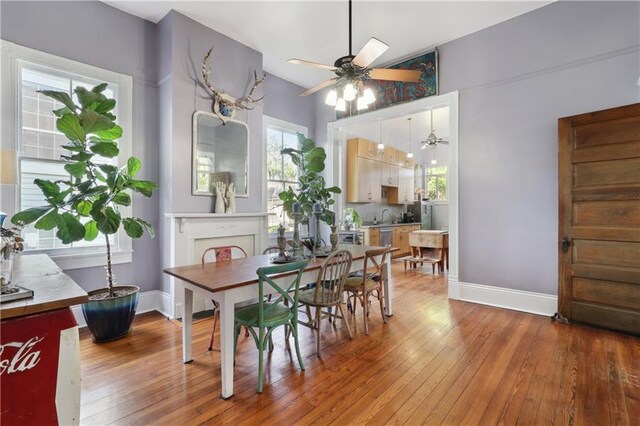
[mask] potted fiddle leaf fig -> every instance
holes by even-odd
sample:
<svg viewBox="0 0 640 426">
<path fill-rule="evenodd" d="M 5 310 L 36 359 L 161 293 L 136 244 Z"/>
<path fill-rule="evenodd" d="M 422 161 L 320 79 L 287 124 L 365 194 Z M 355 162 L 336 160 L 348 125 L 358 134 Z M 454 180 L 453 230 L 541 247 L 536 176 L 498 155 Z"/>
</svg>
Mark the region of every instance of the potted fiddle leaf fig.
<svg viewBox="0 0 640 426">
<path fill-rule="evenodd" d="M 292 161 L 298 168 L 299 187 L 295 190 L 290 186 L 279 194 L 279 198 L 283 201 L 283 207 L 290 219 L 294 202 L 300 202 L 304 214 L 302 222 L 306 224 L 313 211 L 314 203 L 320 203 L 321 207 L 320 220 L 329 225 L 334 225 L 335 217 L 334 212 L 329 209 L 335 202 L 331 195 L 342 193 L 338 186 L 326 187 L 326 181 L 321 174 L 325 167 L 326 153 L 324 148 L 316 146 L 314 140 L 307 138 L 302 134 L 298 132 L 299 149 L 289 148 L 282 149 L 281 153 L 290 156 Z"/>
<path fill-rule="evenodd" d="M 83 240 L 90 241 L 104 237 L 106 248 L 107 287 L 89 292 L 89 302 L 82 305 L 83 313 L 95 342 L 111 341 L 127 335 L 136 310 L 139 292 L 138 286 L 117 286 L 112 268 L 110 236 L 123 228 L 130 238 L 140 238 L 146 231 L 153 238 L 154 232 L 152 225 L 138 217 L 123 217 L 120 207 L 131 205 L 131 191 L 150 198 L 157 185 L 152 181 L 135 179 L 141 167 L 140 160 L 131 156 L 123 167 L 107 163 L 105 159 L 118 157 L 120 151 L 117 142 L 124 130 L 116 123 L 116 117 L 113 113 L 117 101 L 105 96 L 106 82 L 89 90 L 80 86 L 73 89 L 79 105 L 65 92 L 44 90 L 40 93 L 61 103 L 65 106 L 54 111 L 57 129 L 67 137 L 68 143 L 62 146 L 68 153 L 62 157 L 68 178 L 59 180 L 34 179 L 34 183 L 41 189 L 46 205 L 21 211 L 12 217 L 12 223 L 34 224 L 36 229 L 47 230 L 56 230 L 56 237 L 66 244 Z"/>
</svg>

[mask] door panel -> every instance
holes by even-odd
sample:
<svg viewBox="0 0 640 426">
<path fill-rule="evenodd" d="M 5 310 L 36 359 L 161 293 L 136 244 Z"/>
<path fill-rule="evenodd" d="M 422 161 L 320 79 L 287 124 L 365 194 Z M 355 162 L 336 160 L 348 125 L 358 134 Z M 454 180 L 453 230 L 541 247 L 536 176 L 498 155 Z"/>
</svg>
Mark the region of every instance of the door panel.
<svg viewBox="0 0 640 426">
<path fill-rule="evenodd" d="M 640 335 L 640 103 L 628 106 L 559 119 L 559 314 L 572 321 L 577 321 Z"/>
</svg>

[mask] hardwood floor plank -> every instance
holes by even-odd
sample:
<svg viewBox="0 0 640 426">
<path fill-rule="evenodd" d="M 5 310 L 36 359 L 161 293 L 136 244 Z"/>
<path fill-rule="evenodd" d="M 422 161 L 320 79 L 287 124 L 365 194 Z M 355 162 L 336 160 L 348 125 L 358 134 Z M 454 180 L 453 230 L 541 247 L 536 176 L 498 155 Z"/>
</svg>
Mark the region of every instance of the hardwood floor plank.
<svg viewBox="0 0 640 426">
<path fill-rule="evenodd" d="M 180 324 L 153 313 L 137 316 L 131 336 L 114 342 L 94 345 L 87 330 L 81 330 L 81 425 L 312 424 L 481 424 L 562 424 L 566 423 L 633 424 L 640 416 L 640 338 L 586 327 L 561 325 L 544 317 L 448 299 L 444 274 L 433 274 L 426 268 L 403 272 L 402 261 L 394 261 L 395 286 L 394 313 L 385 326 L 376 310 L 371 311 L 369 336 L 363 334 L 362 308 L 349 320 L 355 337 L 350 341 L 343 324 L 323 323 L 322 358 L 315 357 L 315 333 L 302 327 L 299 340 L 307 370 L 301 372 L 290 346 L 285 343 L 282 330 L 275 332 L 275 351 L 265 358 L 265 392 L 257 395 L 257 351 L 251 339 L 240 339 L 234 375 L 234 397 L 227 401 L 220 400 L 220 353 L 207 351 L 212 319 L 194 321 L 193 363 L 182 364 Z"/>
</svg>

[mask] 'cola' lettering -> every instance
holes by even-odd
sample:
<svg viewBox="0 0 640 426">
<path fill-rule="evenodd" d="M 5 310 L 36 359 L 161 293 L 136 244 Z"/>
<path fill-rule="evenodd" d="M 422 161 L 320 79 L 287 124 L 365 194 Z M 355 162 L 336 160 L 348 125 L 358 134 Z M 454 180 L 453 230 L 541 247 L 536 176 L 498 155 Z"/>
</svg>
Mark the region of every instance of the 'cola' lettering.
<svg viewBox="0 0 640 426">
<path fill-rule="evenodd" d="M 5 373 L 10 374 L 18 372 L 23 372 L 33 368 L 40 362 L 40 351 L 34 349 L 35 346 L 45 338 L 39 338 L 35 336 L 25 342 L 13 342 L 2 345 L 0 345 L 0 375 Z M 11 359 L 2 359 L 6 349 L 9 352 L 8 348 L 16 348 L 16 351 Z"/>
</svg>

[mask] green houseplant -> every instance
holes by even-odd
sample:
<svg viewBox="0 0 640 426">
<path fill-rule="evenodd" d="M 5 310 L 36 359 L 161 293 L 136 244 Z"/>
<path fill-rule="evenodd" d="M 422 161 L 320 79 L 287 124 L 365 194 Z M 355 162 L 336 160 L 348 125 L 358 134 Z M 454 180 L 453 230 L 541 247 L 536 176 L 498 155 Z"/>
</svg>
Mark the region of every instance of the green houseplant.
<svg viewBox="0 0 640 426">
<path fill-rule="evenodd" d="M 103 94 L 108 84 L 104 83 L 88 90 L 80 85 L 73 90 L 80 105 L 77 105 L 68 93 L 56 91 L 40 91 L 44 95 L 62 103 L 63 107 L 54 111 L 57 129 L 67 137 L 69 144 L 62 146 L 69 153 L 61 156 L 65 163 L 64 168 L 69 174 L 69 179 L 53 181 L 35 178 L 34 183 L 39 187 L 46 200 L 46 205 L 21 211 L 12 217 L 12 222 L 34 223 L 35 229 L 50 230 L 57 229 L 56 235 L 65 245 L 82 240 L 91 241 L 102 235 L 106 244 L 107 288 L 89 292 L 90 301 L 82 306 L 84 315 L 95 341 L 107 341 L 122 337 L 128 333 L 137 305 L 139 288 L 135 286 L 116 286 L 112 266 L 109 236 L 116 233 L 123 227 L 127 235 L 133 238 L 140 238 L 146 231 L 153 238 L 154 232 L 152 225 L 137 217 L 123 217 L 119 207 L 131 205 L 131 191 L 150 197 L 157 186 L 155 182 L 134 179 L 141 167 L 141 161 L 134 157 L 129 158 L 123 167 L 98 162 L 99 158 L 116 158 L 120 152 L 117 141 L 124 131 L 116 123 L 116 116 L 112 113 L 117 103 Z"/>
<path fill-rule="evenodd" d="M 356 228 L 362 226 L 362 221 L 356 209 L 350 208 L 345 208 L 343 211 L 343 219 L 345 227 L 347 230 L 351 228 L 354 224 Z"/>
<path fill-rule="evenodd" d="M 288 216 L 292 218 L 293 203 L 300 202 L 304 214 L 302 222 L 307 224 L 315 203 L 320 203 L 321 207 L 320 220 L 331 226 L 335 221 L 335 213 L 329 209 L 335 202 L 331 195 L 341 193 L 341 189 L 337 186 L 327 187 L 325 179 L 321 174 L 325 168 L 326 153 L 324 149 L 316 146 L 314 140 L 307 138 L 298 132 L 299 149 L 289 148 L 282 149 L 281 153 L 290 156 L 292 161 L 298 168 L 299 187 L 295 191 L 291 186 L 279 193 L 279 197 L 283 202 L 283 207 Z"/>
</svg>

